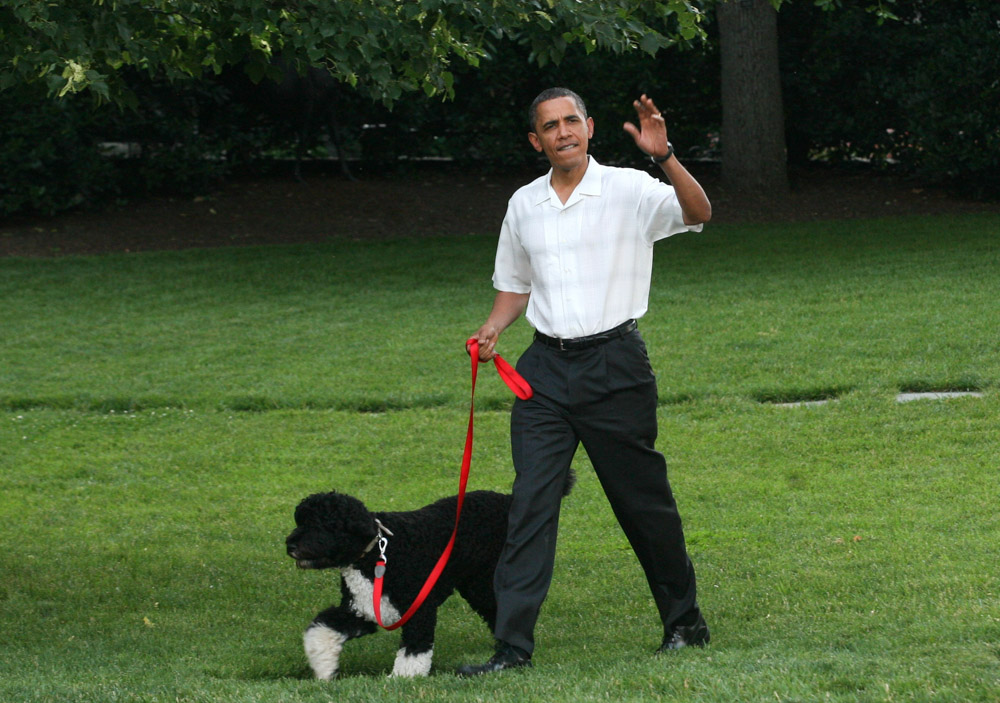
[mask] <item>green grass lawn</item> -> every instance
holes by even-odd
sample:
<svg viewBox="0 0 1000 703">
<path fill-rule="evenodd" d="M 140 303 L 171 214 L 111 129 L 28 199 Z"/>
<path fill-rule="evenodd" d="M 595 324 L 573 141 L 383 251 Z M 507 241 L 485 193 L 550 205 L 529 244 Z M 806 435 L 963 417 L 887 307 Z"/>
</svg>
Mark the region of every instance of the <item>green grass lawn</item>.
<svg viewBox="0 0 1000 703">
<path fill-rule="evenodd" d="M 1000 217 L 978 216 L 749 227 L 721 226 L 659 243 L 650 313 L 641 323 L 660 380 L 660 447 L 667 456 L 714 641 L 707 649 L 652 657 L 661 635 L 646 584 L 582 452 L 576 462 L 581 481 L 564 505 L 556 579 L 540 620 L 534 670 L 468 682 L 448 672 L 490 655 L 491 635 L 458 598 L 448 601 L 439 618 L 434 675 L 415 681 L 389 679 L 398 635 L 381 633 L 348 644 L 336 682 L 311 681 L 300 636 L 314 614 L 337 599 L 334 573 L 297 571 L 283 550 L 296 502 L 311 492 L 338 488 L 379 509 L 408 509 L 456 491 L 468 400 L 468 362 L 461 345 L 489 311 L 492 237 L 317 245 L 0 262 L 0 701 L 486 701 L 677 700 L 704 701 L 1000 701 L 1000 624 L 998 440 Z M 480 380 L 471 488 L 507 489 L 511 480 L 507 427 L 508 392 L 488 367 Z M 979 389 L 984 397 L 896 404 L 899 390 Z M 513 362 L 531 334 L 523 321 L 502 340 L 501 352 Z M 778 407 L 768 401 L 836 398 L 818 407 Z"/>
</svg>

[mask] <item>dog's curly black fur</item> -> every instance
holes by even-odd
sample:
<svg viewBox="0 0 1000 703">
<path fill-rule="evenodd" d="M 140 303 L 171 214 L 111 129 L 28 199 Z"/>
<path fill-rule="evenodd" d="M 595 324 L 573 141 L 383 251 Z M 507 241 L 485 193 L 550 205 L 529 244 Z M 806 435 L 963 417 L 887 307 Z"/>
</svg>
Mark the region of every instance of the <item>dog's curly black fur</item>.
<svg viewBox="0 0 1000 703">
<path fill-rule="evenodd" d="M 457 496 L 446 498 L 417 510 L 402 512 L 370 512 L 360 500 L 340 492 L 313 494 L 299 504 L 295 512 L 296 527 L 286 539 L 286 550 L 300 568 L 315 569 L 337 568 L 341 571 L 341 603 L 318 614 L 303 635 L 309 663 L 318 678 L 331 679 L 338 674 L 340 653 L 346 640 L 376 632 L 372 593 L 375 567 L 379 556 L 377 520 L 393 533 L 388 539 L 381 608 L 383 623 L 390 626 L 410 607 L 447 544 L 454 527 Z M 406 676 L 427 675 L 430 669 L 438 607 L 456 590 L 493 630 L 496 616 L 493 576 L 505 538 L 511 495 L 488 491 L 472 491 L 465 496 L 458 533 L 450 560 L 422 606 L 401 629 L 402 637 L 392 675 Z M 570 471 L 563 494 L 570 492 L 575 479 Z"/>
</svg>

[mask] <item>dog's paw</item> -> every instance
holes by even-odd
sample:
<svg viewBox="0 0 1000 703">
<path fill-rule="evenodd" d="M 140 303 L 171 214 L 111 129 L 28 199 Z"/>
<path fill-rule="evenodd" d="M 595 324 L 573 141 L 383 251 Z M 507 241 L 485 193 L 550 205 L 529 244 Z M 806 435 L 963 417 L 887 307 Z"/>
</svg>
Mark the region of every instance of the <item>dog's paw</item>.
<svg viewBox="0 0 1000 703">
<path fill-rule="evenodd" d="M 404 647 L 398 650 L 391 677 L 406 677 L 411 678 L 421 676 L 428 676 L 430 672 L 433 653 L 433 649 L 428 650 L 417 654 L 408 654 L 406 648 Z"/>
<path fill-rule="evenodd" d="M 344 643 L 347 639 L 346 635 L 324 625 L 314 624 L 306 630 L 303 638 L 306 655 L 317 679 L 324 680 L 330 680 L 335 679 L 339 671 L 339 659 Z"/>
</svg>

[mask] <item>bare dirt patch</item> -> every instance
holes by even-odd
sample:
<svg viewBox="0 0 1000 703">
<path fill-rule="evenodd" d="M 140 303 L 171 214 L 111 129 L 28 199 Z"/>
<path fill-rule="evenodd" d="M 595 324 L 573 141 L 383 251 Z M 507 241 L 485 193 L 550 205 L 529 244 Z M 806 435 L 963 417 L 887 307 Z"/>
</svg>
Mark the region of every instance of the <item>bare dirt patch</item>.
<svg viewBox="0 0 1000 703">
<path fill-rule="evenodd" d="M 466 235 L 497 233 L 510 194 L 543 171 L 514 170 L 490 174 L 441 164 L 422 164 L 392 175 L 361 171 L 353 182 L 327 168 L 313 168 L 301 182 L 288 175 L 250 176 L 232 179 L 210 194 L 198 197 L 159 197 L 126 204 L 109 211 L 65 213 L 54 217 L 19 218 L 0 222 L 0 256 L 38 257 L 125 251 L 142 251 L 318 241 L 333 238 L 359 239 Z M 918 187 L 887 175 L 819 168 L 792 174 L 793 191 L 787 196 L 750 200 L 720 185 L 717 166 L 691 166 L 713 201 L 714 223 L 808 221 L 908 215 L 984 212 L 1000 212 L 1000 203 L 981 203 L 960 199 L 939 190 Z"/>
</svg>

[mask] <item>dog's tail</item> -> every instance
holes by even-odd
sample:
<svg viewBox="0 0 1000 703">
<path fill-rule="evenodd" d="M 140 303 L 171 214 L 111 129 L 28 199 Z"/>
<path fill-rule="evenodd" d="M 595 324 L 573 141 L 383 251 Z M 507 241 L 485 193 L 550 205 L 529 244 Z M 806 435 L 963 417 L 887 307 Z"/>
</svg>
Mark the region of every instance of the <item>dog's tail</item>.
<svg viewBox="0 0 1000 703">
<path fill-rule="evenodd" d="M 563 489 L 563 496 L 568 496 L 577 482 L 577 477 L 575 472 L 571 467 L 567 473 L 566 478 Z"/>
</svg>

